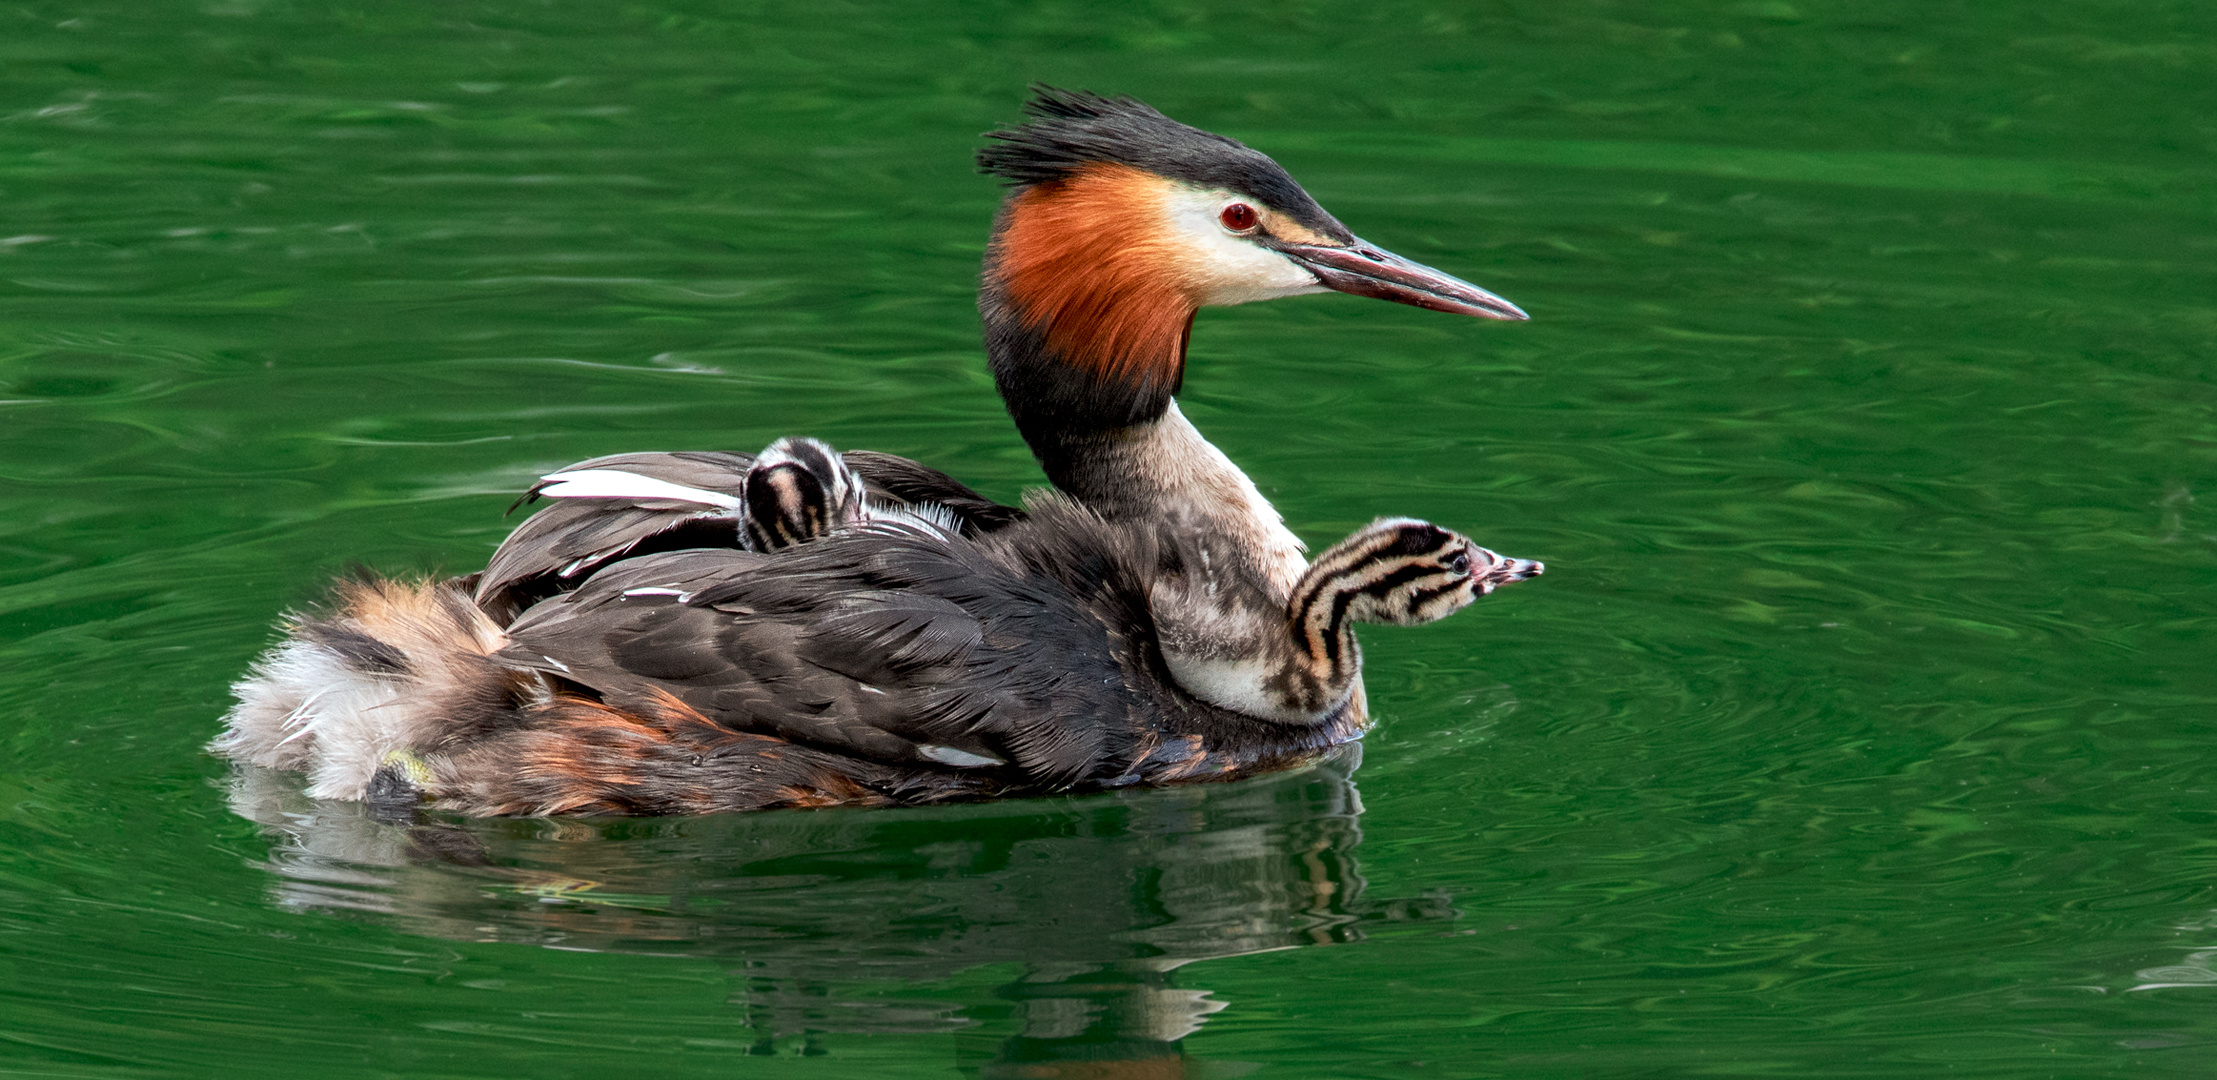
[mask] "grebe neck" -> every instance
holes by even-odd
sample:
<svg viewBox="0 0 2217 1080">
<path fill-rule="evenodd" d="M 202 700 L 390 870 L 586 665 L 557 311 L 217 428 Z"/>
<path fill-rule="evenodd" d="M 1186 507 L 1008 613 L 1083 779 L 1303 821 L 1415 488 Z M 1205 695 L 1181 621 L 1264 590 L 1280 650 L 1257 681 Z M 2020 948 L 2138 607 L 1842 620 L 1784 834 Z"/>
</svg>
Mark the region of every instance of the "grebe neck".
<svg viewBox="0 0 2217 1080">
<path fill-rule="evenodd" d="M 1111 521 L 1154 523 L 1203 540 L 1211 588 L 1257 590 L 1272 607 L 1282 605 L 1307 564 L 1302 545 L 1250 479 L 1181 414 L 1173 397 L 1182 383 L 1187 342 L 1197 304 L 1174 290 L 1152 288 L 1140 274 L 1092 278 L 1094 287 L 1084 291 L 1027 290 L 1005 226 L 989 248 L 980 300 L 988 356 L 998 389 L 1016 425 L 1053 485 Z"/>
</svg>

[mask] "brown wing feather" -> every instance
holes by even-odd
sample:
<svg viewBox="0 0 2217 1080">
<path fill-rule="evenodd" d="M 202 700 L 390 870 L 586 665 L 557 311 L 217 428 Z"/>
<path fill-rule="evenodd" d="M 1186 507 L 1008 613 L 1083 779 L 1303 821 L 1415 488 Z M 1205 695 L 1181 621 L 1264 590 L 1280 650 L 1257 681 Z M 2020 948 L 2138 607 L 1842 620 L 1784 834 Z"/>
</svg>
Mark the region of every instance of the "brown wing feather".
<svg viewBox="0 0 2217 1080">
<path fill-rule="evenodd" d="M 623 557 L 684 548 L 740 545 L 736 524 L 728 508 L 674 499 L 598 497 L 556 498 L 518 526 L 502 544 L 473 585 L 479 606 L 503 622 L 532 603 L 566 589 L 603 564 Z M 979 536 L 1024 518 L 1023 510 L 994 503 L 946 474 L 904 457 L 869 451 L 852 451 L 841 454 L 875 495 L 905 503 L 937 503 L 952 511 L 965 536 Z M 753 455 L 724 452 L 647 452 L 609 455 L 569 465 L 560 472 L 611 470 L 741 499 Z M 537 501 L 556 481 L 541 479 L 510 508 Z"/>
<path fill-rule="evenodd" d="M 966 542 L 895 529 L 868 528 L 769 556 L 729 551 L 685 551 L 629 559 L 597 574 L 574 594 L 540 603 L 516 621 L 500 660 L 586 686 L 622 708 L 640 708 L 662 690 L 721 725 L 906 767 L 1006 768 L 1012 781 L 1053 787 L 1125 770 L 1137 735 L 1160 705 L 1133 690 L 1135 656 L 1106 620 L 1131 614 L 1105 609 L 1099 597 L 1028 569 L 1007 545 Z M 1119 568 L 1129 563 L 1095 554 L 1095 568 Z"/>
<path fill-rule="evenodd" d="M 874 451 L 856 450 L 842 452 L 841 457 L 857 472 L 874 494 L 909 503 L 935 503 L 952 510 L 965 535 L 975 536 L 991 532 L 1025 518 L 1024 510 L 996 503 L 945 473 L 908 458 Z"/>
<path fill-rule="evenodd" d="M 737 543 L 737 523 L 729 509 L 705 503 L 663 498 L 556 498 L 519 525 L 500 546 L 476 581 L 474 597 L 480 607 L 502 622 L 533 602 L 571 586 L 607 561 L 640 551 Z M 745 476 L 754 459 L 751 455 L 717 452 L 612 454 L 571 465 L 560 471 L 614 470 L 734 498 L 743 493 Z M 555 481 L 542 479 L 517 500 L 516 506 L 537 500 Z"/>
</svg>

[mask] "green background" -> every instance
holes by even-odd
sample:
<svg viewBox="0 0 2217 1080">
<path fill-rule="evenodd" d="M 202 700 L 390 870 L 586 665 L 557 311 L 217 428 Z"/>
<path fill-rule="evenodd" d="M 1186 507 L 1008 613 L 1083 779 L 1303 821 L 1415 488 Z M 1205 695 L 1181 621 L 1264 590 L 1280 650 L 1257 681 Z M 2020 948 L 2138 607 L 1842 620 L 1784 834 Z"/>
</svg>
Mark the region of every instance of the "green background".
<svg viewBox="0 0 2217 1080">
<path fill-rule="evenodd" d="M 30 1076 L 1222 1076 L 2206 1076 L 2217 1031 L 2217 386 L 2217 11 L 2199 2 L 1253 4 L 149 3 L 29 1 L 0 9 L 0 1073 Z M 506 501 L 536 474 L 606 451 L 757 447 L 788 432 L 921 457 L 1005 499 L 1040 480 L 985 377 L 971 295 L 997 188 L 970 167 L 978 132 L 1012 119 L 1030 80 L 1125 93 L 1271 153 L 1365 238 L 1502 292 L 1535 318 L 1505 326 L 1330 295 L 1202 314 L 1183 407 L 1318 545 L 1381 513 L 1426 516 L 1551 570 L 1442 625 L 1365 634 L 1377 728 L 1355 762 L 1225 787 L 922 811 L 789 813 L 679 821 L 449 822 L 409 833 L 201 751 L 276 616 L 356 561 L 390 572 L 473 570 L 504 534 Z"/>
</svg>

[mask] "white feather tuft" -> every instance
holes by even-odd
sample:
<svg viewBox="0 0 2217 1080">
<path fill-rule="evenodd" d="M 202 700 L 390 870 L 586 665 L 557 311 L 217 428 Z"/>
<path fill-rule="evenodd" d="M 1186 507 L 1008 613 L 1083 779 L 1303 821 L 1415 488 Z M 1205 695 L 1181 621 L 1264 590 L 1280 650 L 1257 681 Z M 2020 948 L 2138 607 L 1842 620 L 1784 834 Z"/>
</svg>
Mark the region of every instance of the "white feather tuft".
<svg viewBox="0 0 2217 1080">
<path fill-rule="evenodd" d="M 307 773 L 309 797 L 358 800 L 389 753 L 427 744 L 490 679 L 513 680 L 524 676 L 494 669 L 485 658 L 506 643 L 502 632 L 450 585 L 381 581 L 342 584 L 338 612 L 311 625 L 378 642 L 399 662 L 369 670 L 305 626 L 256 661 L 246 677 L 232 687 L 239 703 L 225 716 L 227 731 L 209 745 L 214 752 L 261 766 Z"/>
<path fill-rule="evenodd" d="M 930 760 L 947 765 L 967 768 L 1006 765 L 1005 761 L 999 758 L 979 755 L 950 747 L 928 744 L 918 746 L 920 755 Z"/>
<path fill-rule="evenodd" d="M 902 525 L 915 529 L 951 537 L 960 536 L 960 527 L 954 511 L 944 505 L 933 502 L 901 503 L 872 499 L 867 506 L 864 520 L 870 522 L 884 522 Z"/>
<path fill-rule="evenodd" d="M 638 474 L 615 469 L 589 469 L 553 473 L 541 478 L 550 485 L 538 490 L 539 495 L 556 498 L 611 498 L 682 501 L 726 509 L 738 509 L 743 501 L 735 496 L 677 484 Z"/>
</svg>

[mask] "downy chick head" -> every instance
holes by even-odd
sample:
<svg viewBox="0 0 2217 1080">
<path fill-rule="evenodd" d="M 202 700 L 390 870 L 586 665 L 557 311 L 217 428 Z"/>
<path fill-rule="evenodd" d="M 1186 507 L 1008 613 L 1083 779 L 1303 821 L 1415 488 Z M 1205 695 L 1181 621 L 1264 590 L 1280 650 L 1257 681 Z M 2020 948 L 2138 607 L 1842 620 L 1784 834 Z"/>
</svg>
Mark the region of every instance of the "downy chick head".
<svg viewBox="0 0 2217 1080">
<path fill-rule="evenodd" d="M 1544 563 L 1502 556 L 1453 531 L 1413 518 L 1378 519 L 1359 534 L 1361 556 L 1339 572 L 1348 591 L 1347 618 L 1358 622 L 1416 625 L 1444 619 L 1500 586 L 1543 574 Z"/>
<path fill-rule="evenodd" d="M 811 438 L 792 436 L 775 441 L 759 455 L 744 481 L 744 528 L 750 549 L 765 553 L 820 538 L 856 524 L 862 518 L 865 489 L 862 480 L 831 446 Z"/>
</svg>

